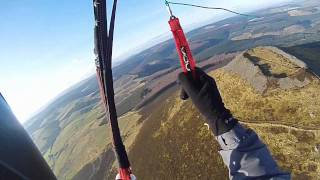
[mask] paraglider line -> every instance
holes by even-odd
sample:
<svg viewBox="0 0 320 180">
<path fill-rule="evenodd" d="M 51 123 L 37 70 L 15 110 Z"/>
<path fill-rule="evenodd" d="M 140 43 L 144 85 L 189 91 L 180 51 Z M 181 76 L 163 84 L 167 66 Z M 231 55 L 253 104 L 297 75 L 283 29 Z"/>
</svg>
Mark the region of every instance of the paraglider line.
<svg viewBox="0 0 320 180">
<path fill-rule="evenodd" d="M 221 10 L 229 12 L 235 14 L 243 16 L 252 17 L 259 18 L 258 16 L 246 14 L 241 13 L 231 10 L 225 8 L 215 7 L 211 7 L 198 5 L 185 3 L 173 2 L 169 1 L 165 1 L 165 2 L 167 5 L 170 4 L 177 5 L 188 6 L 200 8 L 206 9 L 217 10 Z"/>
</svg>

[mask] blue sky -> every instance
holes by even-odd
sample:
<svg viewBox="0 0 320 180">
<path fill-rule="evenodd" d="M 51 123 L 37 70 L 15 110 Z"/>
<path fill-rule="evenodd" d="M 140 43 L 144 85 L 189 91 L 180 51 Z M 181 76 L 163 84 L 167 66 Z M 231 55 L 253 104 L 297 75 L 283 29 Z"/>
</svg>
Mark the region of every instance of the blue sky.
<svg viewBox="0 0 320 180">
<path fill-rule="evenodd" d="M 93 53 L 93 13 L 91 0 L 11 0 L 9 1 L 0 1 L 0 91 L 8 101 L 19 120 L 23 122 L 40 108 L 51 100 L 62 91 L 94 72 Z M 169 32 L 167 23 L 168 15 L 162 0 L 119 0 L 115 38 L 114 57 L 125 56 L 129 52 L 154 38 Z M 193 24 L 231 15 L 215 11 L 173 6 L 174 13 L 181 18 L 183 26 L 191 28 Z M 229 0 L 224 2 L 216 0 L 185 0 L 184 2 L 224 7 L 242 11 L 248 11 L 269 6 L 286 0 L 270 3 L 270 0 Z"/>
</svg>

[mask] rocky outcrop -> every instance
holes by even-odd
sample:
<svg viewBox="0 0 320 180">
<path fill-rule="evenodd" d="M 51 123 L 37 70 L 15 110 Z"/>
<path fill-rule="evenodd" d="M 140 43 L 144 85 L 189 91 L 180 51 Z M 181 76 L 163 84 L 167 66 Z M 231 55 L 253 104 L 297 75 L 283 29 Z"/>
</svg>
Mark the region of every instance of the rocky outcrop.
<svg viewBox="0 0 320 180">
<path fill-rule="evenodd" d="M 286 53 L 279 49 L 275 47 L 265 46 L 267 47 L 258 47 L 245 51 L 239 55 L 230 63 L 224 69 L 240 76 L 251 84 L 259 93 L 264 94 L 271 90 L 279 88 L 287 90 L 301 88 L 307 85 L 312 82 L 315 77 L 304 62 L 291 55 Z"/>
</svg>

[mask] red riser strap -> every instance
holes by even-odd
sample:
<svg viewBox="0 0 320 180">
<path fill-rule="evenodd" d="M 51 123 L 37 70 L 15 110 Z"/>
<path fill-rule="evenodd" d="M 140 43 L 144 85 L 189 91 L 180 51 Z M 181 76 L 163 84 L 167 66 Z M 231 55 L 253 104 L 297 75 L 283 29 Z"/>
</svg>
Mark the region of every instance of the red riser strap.
<svg viewBox="0 0 320 180">
<path fill-rule="evenodd" d="M 186 73 L 190 72 L 194 73 L 196 71 L 194 71 L 196 66 L 195 61 L 193 57 L 191 52 L 190 47 L 186 38 L 183 30 L 181 26 L 178 18 L 174 17 L 172 17 L 169 21 L 169 23 L 171 30 L 173 34 L 176 45 L 177 51 L 180 59 L 180 63 L 184 73 Z"/>
<path fill-rule="evenodd" d="M 130 169 L 120 168 L 119 167 L 119 171 L 118 169 L 120 176 L 121 180 L 131 180 L 131 175 L 130 177 L 131 173 L 131 170 Z"/>
</svg>

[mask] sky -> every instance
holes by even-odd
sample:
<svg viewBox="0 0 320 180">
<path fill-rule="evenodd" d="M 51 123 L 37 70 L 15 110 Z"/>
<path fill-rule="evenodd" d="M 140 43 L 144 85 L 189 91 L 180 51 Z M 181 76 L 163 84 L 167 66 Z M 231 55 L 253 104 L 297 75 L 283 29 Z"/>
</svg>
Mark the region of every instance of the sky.
<svg viewBox="0 0 320 180">
<path fill-rule="evenodd" d="M 93 35 L 94 18 L 92 0 L 12 0 L 8 1 L 0 0 L 0 91 L 6 99 L 20 122 L 23 123 L 51 100 L 64 90 L 88 76 L 94 72 Z M 144 44 L 169 33 L 168 20 L 168 13 L 162 0 L 119 0 L 118 7 L 114 41 L 114 56 L 115 60 L 129 55 L 142 48 Z M 184 7 L 172 6 L 175 15 L 179 17 L 183 26 L 189 29 L 202 22 L 212 21 L 231 16 L 231 14 L 215 11 Z M 216 0 L 184 0 L 183 2 L 209 6 L 222 7 L 245 12 L 268 7 L 288 0 L 233 0 L 224 1 Z"/>
</svg>

